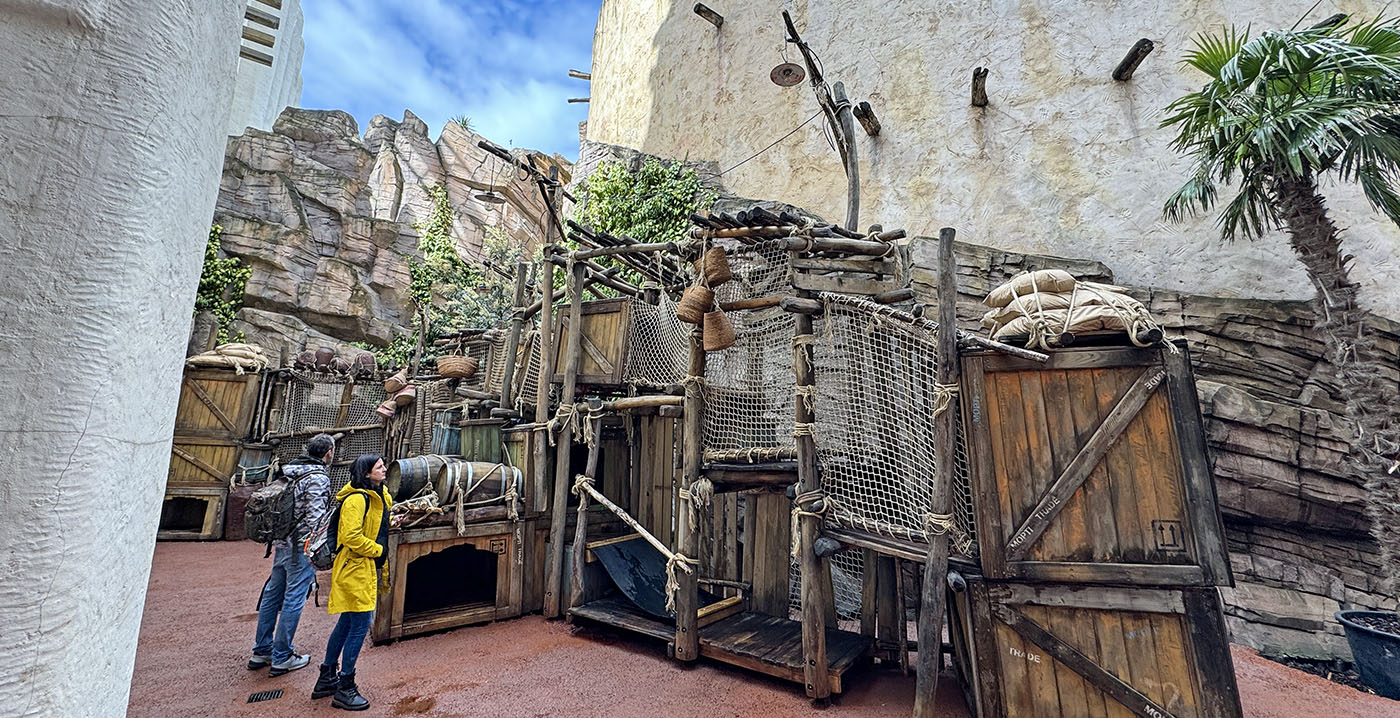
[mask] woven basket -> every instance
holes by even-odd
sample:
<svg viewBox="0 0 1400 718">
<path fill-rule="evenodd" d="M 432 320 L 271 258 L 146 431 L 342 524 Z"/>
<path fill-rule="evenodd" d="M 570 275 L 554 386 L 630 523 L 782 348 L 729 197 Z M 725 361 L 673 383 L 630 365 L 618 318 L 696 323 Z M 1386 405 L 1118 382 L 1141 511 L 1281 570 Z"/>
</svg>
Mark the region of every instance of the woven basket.
<svg viewBox="0 0 1400 718">
<path fill-rule="evenodd" d="M 411 405 L 414 401 L 416 397 L 416 386 L 411 384 L 406 386 L 394 394 L 392 398 L 395 404 L 400 407 Z"/>
<path fill-rule="evenodd" d="M 462 379 L 474 376 L 479 368 L 479 360 L 474 357 L 469 357 L 452 355 L 437 358 L 437 366 L 439 375 L 445 378 L 455 378 Z"/>
<path fill-rule="evenodd" d="M 712 290 L 704 286 L 694 285 L 685 290 L 676 310 L 677 317 L 682 321 L 693 324 L 699 324 L 713 304 L 714 294 Z"/>
<path fill-rule="evenodd" d="M 391 396 L 403 389 L 407 384 L 407 369 L 402 369 L 384 381 L 384 389 L 386 393 Z"/>
<path fill-rule="evenodd" d="M 710 247 L 695 264 L 696 270 L 702 277 L 705 285 L 712 288 L 720 286 L 732 278 L 732 274 L 725 250 L 721 247 Z"/>
<path fill-rule="evenodd" d="M 718 310 L 704 314 L 703 339 L 703 346 L 706 351 L 721 351 L 734 345 L 736 340 L 734 328 L 726 314 L 722 310 Z"/>
</svg>

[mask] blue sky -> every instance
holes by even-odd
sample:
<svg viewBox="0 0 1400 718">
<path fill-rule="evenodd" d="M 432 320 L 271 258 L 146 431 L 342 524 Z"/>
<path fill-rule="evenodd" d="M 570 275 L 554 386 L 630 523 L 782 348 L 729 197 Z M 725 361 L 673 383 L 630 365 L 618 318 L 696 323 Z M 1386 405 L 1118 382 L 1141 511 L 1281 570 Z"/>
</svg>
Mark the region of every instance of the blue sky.
<svg viewBox="0 0 1400 718">
<path fill-rule="evenodd" d="M 466 114 L 477 132 L 502 145 L 533 148 L 575 159 L 578 151 L 578 124 L 586 119 L 587 104 L 566 104 L 566 98 L 589 96 L 589 83 L 567 77 L 569 68 L 589 71 L 593 32 L 601 0 L 302 0 L 305 48 L 301 107 L 346 110 L 356 117 L 362 133 L 374 115 L 383 114 L 397 120 L 407 108 L 428 123 L 433 139 L 450 117 Z"/>
</svg>

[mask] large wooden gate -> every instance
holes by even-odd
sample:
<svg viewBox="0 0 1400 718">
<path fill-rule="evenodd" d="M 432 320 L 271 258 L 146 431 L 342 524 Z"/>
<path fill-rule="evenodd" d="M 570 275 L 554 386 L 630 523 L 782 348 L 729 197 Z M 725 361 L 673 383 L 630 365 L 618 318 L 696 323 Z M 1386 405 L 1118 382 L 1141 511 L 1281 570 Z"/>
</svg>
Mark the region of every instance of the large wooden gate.
<svg viewBox="0 0 1400 718">
<path fill-rule="evenodd" d="M 1197 400 L 1184 345 L 1150 348 L 1104 348 L 1055 351 L 1044 365 L 989 353 L 969 355 L 963 362 L 966 395 L 963 405 L 968 438 L 983 573 L 987 578 L 1152 585 L 1228 585 L 1230 574 L 1211 473 L 1206 454 Z"/>
</svg>

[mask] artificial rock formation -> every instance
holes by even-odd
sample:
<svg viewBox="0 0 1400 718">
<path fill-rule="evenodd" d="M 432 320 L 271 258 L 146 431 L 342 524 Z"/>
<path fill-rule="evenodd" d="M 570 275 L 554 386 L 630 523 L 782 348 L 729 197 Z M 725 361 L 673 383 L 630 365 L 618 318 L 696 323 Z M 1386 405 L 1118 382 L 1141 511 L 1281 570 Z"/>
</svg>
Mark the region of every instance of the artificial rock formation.
<svg viewBox="0 0 1400 718">
<path fill-rule="evenodd" d="M 0 452 L 8 469 L 0 478 L 0 546 L 0 614 L 5 646 L 0 652 L 0 713 L 9 716 L 125 716 L 167 468 L 193 300 L 218 181 L 224 126 L 238 56 L 236 28 L 245 4 L 234 0 L 176 4 L 62 0 L 0 0 L 0 261 L 0 354 L 7 362 L 0 383 L 8 408 L 0 416 Z"/>
<path fill-rule="evenodd" d="M 1188 340 L 1236 586 L 1222 591 L 1233 639 L 1271 654 L 1348 658 L 1350 650 L 1332 613 L 1343 608 L 1396 608 L 1396 598 L 1385 591 L 1378 549 L 1369 532 L 1364 481 L 1346 460 L 1352 426 L 1345 416 L 1340 386 L 1314 326 L 1318 309 L 1313 302 L 1219 298 L 1158 289 L 1131 289 L 1171 334 Z M 1019 271 L 1060 267 L 1079 278 L 1112 283 L 1114 274 L 1101 262 L 1014 253 L 958 242 L 960 324 L 969 331 L 979 331 L 985 293 Z M 934 297 L 936 241 L 916 237 L 912 244 L 915 288 L 925 300 Z M 1379 347 L 1390 356 L 1400 356 L 1400 324 L 1371 315 Z M 1391 383 L 1400 387 L 1400 363 L 1389 366 Z"/>
<path fill-rule="evenodd" d="M 432 211 L 431 185 L 445 186 L 454 212 L 453 234 L 461 255 L 469 259 L 479 258 L 486 229 L 497 226 L 526 249 L 537 247 L 544 232 L 544 206 L 534 185 L 477 146 L 480 137 L 450 122 L 435 142 L 429 139 L 427 124 L 408 111 L 400 122 L 376 115 L 362 138 L 355 120 L 345 112 L 286 108 L 270 132 L 253 129 L 229 139 L 215 220 L 223 229 L 223 250 L 251 267 L 242 310 L 232 328 L 276 356 L 284 348 L 292 355 L 304 347 L 362 342 L 383 346 L 408 328 L 413 312 L 407 292 L 410 258 L 417 255 L 418 234 L 413 224 L 426 220 Z M 561 158 L 534 154 L 537 166 L 559 165 L 567 182 L 569 166 Z M 491 190 L 507 201 L 498 205 L 476 196 Z"/>
</svg>

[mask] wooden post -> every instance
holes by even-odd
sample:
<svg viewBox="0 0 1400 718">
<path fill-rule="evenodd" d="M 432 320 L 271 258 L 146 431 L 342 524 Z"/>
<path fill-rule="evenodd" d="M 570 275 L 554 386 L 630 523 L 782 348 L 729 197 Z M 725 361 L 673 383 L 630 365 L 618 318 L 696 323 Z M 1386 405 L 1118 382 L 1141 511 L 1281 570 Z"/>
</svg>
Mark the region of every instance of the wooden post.
<svg viewBox="0 0 1400 718">
<path fill-rule="evenodd" d="M 566 523 L 567 493 L 572 481 L 570 473 L 570 460 L 573 438 L 571 427 L 567 425 L 560 430 L 556 445 L 553 496 L 550 536 L 550 549 L 546 565 L 546 586 L 544 615 L 548 618 L 559 618 L 562 613 L 562 568 Z M 570 298 L 569 335 L 562 361 L 565 363 L 561 407 L 572 407 L 575 401 L 579 359 L 581 351 L 581 312 L 584 265 L 570 261 L 569 266 L 568 293 Z"/>
<path fill-rule="evenodd" d="M 971 105 L 975 107 L 986 107 L 989 101 L 986 91 L 985 83 L 990 69 L 978 66 L 973 71 L 972 78 Z"/>
<path fill-rule="evenodd" d="M 586 536 L 589 496 L 579 495 L 578 500 L 575 534 L 572 555 L 570 600 L 567 607 L 571 608 L 582 605 L 584 596 L 583 573 L 587 540 Z M 596 479 L 601 441 L 600 421 L 590 417 L 585 429 L 591 436 L 591 444 L 589 449 L 585 473 L 590 479 Z"/>
<path fill-rule="evenodd" d="M 703 389 L 698 381 L 686 381 L 685 386 L 683 424 L 681 489 L 691 492 L 699 475 L 703 449 L 702 435 Z M 676 619 L 675 658 L 684 661 L 698 660 L 698 564 L 694 572 L 676 571 L 679 587 L 675 602 Z M 673 505 L 677 514 L 675 544 L 675 552 L 695 561 L 699 559 L 700 530 L 692 515 L 693 501 L 676 501 Z M 690 339 L 689 373 L 690 377 L 703 377 L 706 369 L 706 353 L 703 347 L 701 329 L 698 324 L 692 331 Z"/>
<path fill-rule="evenodd" d="M 878 555 L 874 569 L 877 577 L 876 582 L 876 630 L 877 644 L 888 647 L 888 652 L 879 654 L 884 662 L 897 662 L 898 656 L 896 642 L 903 634 L 898 628 L 897 624 L 904 621 L 904 607 L 899 601 L 899 594 L 896 576 L 898 569 L 897 560 L 891 556 Z"/>
<path fill-rule="evenodd" d="M 1148 38 L 1141 38 L 1133 46 L 1114 70 L 1112 74 L 1113 79 L 1117 81 L 1126 81 L 1130 79 L 1139 65 L 1155 47 L 1154 43 Z"/>
<path fill-rule="evenodd" d="M 949 535 L 946 531 L 931 534 L 925 561 L 918 625 L 917 679 L 914 714 L 916 718 L 933 718 L 934 712 L 945 609 Z M 942 228 L 939 238 L 939 316 L 937 382 L 945 386 L 960 384 L 960 371 L 956 333 L 956 265 L 953 251 L 954 229 Z M 951 514 L 956 444 L 955 423 L 958 406 L 956 401 L 936 417 L 933 440 L 935 445 L 934 479 L 935 483 L 930 512 L 937 515 Z"/>
<path fill-rule="evenodd" d="M 869 102 L 863 101 L 856 105 L 853 111 L 854 116 L 861 124 L 868 135 L 873 136 L 878 136 L 881 130 L 881 125 Z"/>
<path fill-rule="evenodd" d="M 822 563 L 812 549 L 821 528 L 820 516 L 802 515 L 799 522 L 799 548 L 801 615 L 805 683 L 807 695 L 822 705 L 829 699 L 831 688 L 825 641 L 826 622 L 824 598 L 819 574 Z M 798 494 L 820 490 L 813 436 L 803 434 L 795 437 L 797 452 Z M 799 341 L 794 343 L 793 356 L 796 387 L 811 387 L 815 384 L 812 346 Z M 795 420 L 798 427 L 814 423 L 814 414 L 808 402 L 799 395 L 795 403 Z M 795 314 L 796 338 L 811 337 L 813 333 L 813 322 L 810 314 Z"/>
<path fill-rule="evenodd" d="M 860 183 L 857 150 L 855 142 L 854 118 L 851 103 L 847 97 L 843 83 L 837 82 L 832 85 L 840 131 L 847 149 L 843 156 L 848 186 L 848 202 L 845 226 L 847 230 L 856 231 L 858 227 L 860 198 Z"/>
<path fill-rule="evenodd" d="M 529 264 L 519 260 L 516 264 L 516 271 L 513 302 L 513 312 L 506 349 L 506 358 L 502 380 L 500 406 L 509 409 L 514 407 L 514 378 L 524 321 L 523 311 L 525 304 L 528 278 L 527 271 Z"/>
</svg>

